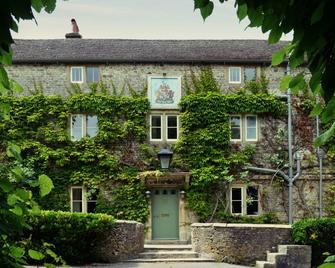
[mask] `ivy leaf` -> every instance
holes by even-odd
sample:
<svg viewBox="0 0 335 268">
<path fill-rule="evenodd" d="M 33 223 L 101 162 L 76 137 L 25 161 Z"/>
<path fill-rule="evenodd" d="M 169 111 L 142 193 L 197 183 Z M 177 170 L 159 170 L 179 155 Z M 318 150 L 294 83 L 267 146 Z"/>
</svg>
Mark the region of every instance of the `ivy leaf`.
<svg viewBox="0 0 335 268">
<path fill-rule="evenodd" d="M 7 179 L 3 177 L 1 178 L 0 179 L 0 188 L 6 193 L 7 193 L 13 190 L 13 186 L 12 183 L 9 182 L 8 179 Z"/>
<path fill-rule="evenodd" d="M 315 24 L 316 22 L 320 21 L 321 17 L 322 18 L 324 11 L 324 6 L 325 2 L 321 2 L 319 6 L 317 8 L 313 13 L 311 19 L 311 25 Z"/>
<path fill-rule="evenodd" d="M 19 216 L 21 216 L 23 213 L 23 211 L 21 207 L 16 205 L 14 208 L 10 209 L 10 211 Z"/>
<path fill-rule="evenodd" d="M 23 257 L 24 253 L 25 253 L 25 250 L 23 248 L 14 246 L 11 246 L 10 249 L 10 255 L 16 259 Z"/>
<path fill-rule="evenodd" d="M 270 32 L 268 39 L 269 44 L 273 44 L 277 43 L 280 39 L 282 35 L 282 29 L 281 31 L 280 27 L 277 27 L 273 28 Z"/>
<path fill-rule="evenodd" d="M 335 264 L 333 263 L 325 263 L 319 266 L 317 267 L 320 268 L 335 268 Z"/>
<path fill-rule="evenodd" d="M 212 1 L 209 1 L 207 5 L 201 8 L 200 7 L 201 14 L 204 20 L 209 16 L 212 14 L 214 7 L 214 5 Z"/>
<path fill-rule="evenodd" d="M 50 192 L 54 186 L 52 181 L 47 175 L 43 174 L 41 175 L 40 175 L 38 179 L 40 187 L 40 196 L 42 197 L 50 193 Z"/>
<path fill-rule="evenodd" d="M 14 80 L 10 79 L 10 88 L 15 92 L 20 94 L 21 93 L 24 91 L 23 87 L 17 82 Z"/>
<path fill-rule="evenodd" d="M 302 72 L 300 73 L 294 77 L 292 79 L 289 84 L 290 89 L 291 89 L 293 94 L 299 93 L 297 92 L 300 90 L 302 90 L 306 88 L 306 82 L 305 82 L 303 73 Z"/>
<path fill-rule="evenodd" d="M 32 194 L 31 191 L 23 189 L 17 189 L 15 192 L 16 195 L 22 199 L 22 200 L 27 201 L 32 198 Z"/>
<path fill-rule="evenodd" d="M 209 0 L 194 0 L 194 10 L 203 8 L 204 7 L 209 3 Z"/>
<path fill-rule="evenodd" d="M 30 249 L 29 249 L 28 253 L 31 258 L 35 260 L 41 260 L 45 257 L 44 254 L 43 254 L 40 252 Z"/>
<path fill-rule="evenodd" d="M 328 256 L 325 260 L 324 262 L 327 263 L 335 263 L 335 255 L 330 255 L 332 256 Z"/>
<path fill-rule="evenodd" d="M 335 130 L 335 121 L 330 128 L 318 137 L 315 139 L 314 144 L 315 147 L 319 147 L 327 142 L 332 135 L 334 134 Z"/>
<path fill-rule="evenodd" d="M 289 87 L 289 85 L 292 79 L 292 76 L 288 75 L 284 76 L 281 80 L 280 85 L 279 87 L 281 91 L 286 91 Z"/>
<path fill-rule="evenodd" d="M 32 0 L 31 5 L 32 3 L 32 7 L 36 10 L 35 11 L 39 13 L 43 7 L 43 3 L 42 0 Z"/>
<path fill-rule="evenodd" d="M 52 13 L 54 10 L 56 6 L 56 0 L 43 0 L 43 3 L 45 7 L 45 11 L 48 13 Z"/>
<path fill-rule="evenodd" d="M 237 14 L 238 17 L 241 22 L 247 15 L 247 4 L 241 4 L 243 5 L 238 5 Z"/>
<path fill-rule="evenodd" d="M 321 104 L 319 103 L 317 103 L 313 108 L 311 112 L 310 111 L 310 115 L 311 117 L 316 116 L 321 114 L 323 108 Z"/>
<path fill-rule="evenodd" d="M 10 144 L 7 148 L 7 156 L 9 157 L 13 157 L 17 160 L 21 162 L 22 160 L 21 154 L 21 150 L 19 146 L 15 144 Z"/>
<path fill-rule="evenodd" d="M 286 56 L 286 49 L 284 48 L 276 52 L 272 55 L 272 66 L 276 66 L 282 63 L 284 60 Z"/>
</svg>

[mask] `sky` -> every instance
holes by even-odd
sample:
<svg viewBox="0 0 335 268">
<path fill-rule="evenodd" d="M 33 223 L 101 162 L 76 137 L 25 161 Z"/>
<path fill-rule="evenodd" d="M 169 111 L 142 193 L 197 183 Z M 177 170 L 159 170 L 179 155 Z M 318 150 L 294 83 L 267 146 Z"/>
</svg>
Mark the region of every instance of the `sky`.
<svg viewBox="0 0 335 268">
<path fill-rule="evenodd" d="M 193 10 L 194 5 L 192 0 L 70 0 L 66 1 L 62 0 L 57 0 L 56 10 L 52 14 L 48 14 L 44 12 L 35 14 L 37 24 L 33 21 L 21 21 L 19 24 L 19 33 L 13 33 L 14 38 L 19 39 L 43 39 L 64 38 L 65 34 L 72 31 L 71 18 L 75 18 L 78 24 L 83 38 L 149 39 L 267 39 L 268 34 L 263 34 L 260 29 L 254 28 L 246 28 L 249 22 L 245 20 L 239 23 L 234 6 L 234 1 L 230 1 L 220 4 L 218 0 L 214 0 L 215 7 L 212 15 L 204 22 L 198 10 Z M 291 35 L 282 38 L 290 41 Z"/>
</svg>

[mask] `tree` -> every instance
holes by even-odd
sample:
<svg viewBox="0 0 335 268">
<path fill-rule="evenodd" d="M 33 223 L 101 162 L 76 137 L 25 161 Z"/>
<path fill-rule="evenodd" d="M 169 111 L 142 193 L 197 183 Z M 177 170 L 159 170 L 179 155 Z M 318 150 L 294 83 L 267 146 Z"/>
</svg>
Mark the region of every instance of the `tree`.
<svg viewBox="0 0 335 268">
<path fill-rule="evenodd" d="M 49 193 L 53 187 L 52 181 L 45 175 L 40 175 L 36 180 L 27 180 L 22 165 L 22 159 L 19 147 L 13 143 L 7 145 L 7 151 L 8 163 L 0 163 L 0 170 L 1 174 L 0 181 L 0 259 L 1 267 L 22 267 L 28 254 L 33 259 L 40 260 L 44 258 L 44 254 L 36 250 L 30 249 L 26 252 L 23 244 L 13 239 L 23 228 L 27 228 L 25 218 L 32 211 L 39 212 L 38 204 L 33 200 L 32 187 L 39 187 L 40 195 L 43 196 Z M 12 90 L 20 90 L 21 88 L 17 83 L 9 79 L 5 70 L 4 66 L 12 63 L 12 53 L 11 46 L 14 42 L 11 35 L 11 30 L 18 32 L 18 27 L 17 23 L 22 19 L 34 19 L 32 8 L 39 13 L 43 9 L 49 13 L 53 11 L 57 0 L 3 0 L 0 5 L 0 94 L 4 96 L 12 93 Z M 0 115 L 2 119 L 9 118 L 10 104 L 0 103 Z M 52 257 L 55 255 L 49 248 L 46 252 Z M 10 174 L 6 177 L 4 173 Z"/>
<path fill-rule="evenodd" d="M 272 60 L 272 65 L 279 65 L 288 57 L 290 67 L 293 68 L 306 64 L 311 74 L 308 84 L 315 96 L 319 96 L 324 100 L 324 105 L 316 104 L 312 112 L 313 115 L 321 115 L 322 122 L 326 124 L 332 123 L 330 128 L 317 139 L 315 143 L 318 146 L 325 143 L 335 132 L 335 98 L 334 94 L 335 90 L 335 21 L 334 16 L 335 8 L 332 0 L 311 0 L 307 1 L 301 0 L 269 0 L 265 1 L 255 0 L 236 0 L 235 5 L 237 8 L 237 15 L 240 21 L 246 18 L 250 20 L 249 27 L 260 27 L 263 33 L 269 32 L 268 42 L 271 44 L 278 42 L 283 34 L 293 32 L 294 36 L 292 42 L 287 46 L 273 55 Z M 294 77 L 285 77 L 282 81 L 283 86 L 289 87 L 295 92 L 305 87 L 304 73 L 302 72 Z M 194 9 L 199 9 L 204 20 L 211 15 L 214 8 L 214 2 L 210 0 L 194 0 Z M 219 0 L 221 4 L 227 0 Z"/>
</svg>

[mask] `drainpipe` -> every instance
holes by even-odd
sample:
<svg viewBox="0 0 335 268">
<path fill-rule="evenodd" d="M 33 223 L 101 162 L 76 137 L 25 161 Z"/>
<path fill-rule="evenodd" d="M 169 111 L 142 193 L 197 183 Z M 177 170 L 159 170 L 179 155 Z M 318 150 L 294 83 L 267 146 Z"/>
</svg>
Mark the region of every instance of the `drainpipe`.
<svg viewBox="0 0 335 268">
<path fill-rule="evenodd" d="M 323 153 L 319 146 L 318 148 L 317 146 L 317 153 L 319 164 L 319 217 L 322 218 L 323 216 Z M 320 120 L 318 114 L 316 117 L 316 134 L 318 138 L 320 134 Z"/>
</svg>

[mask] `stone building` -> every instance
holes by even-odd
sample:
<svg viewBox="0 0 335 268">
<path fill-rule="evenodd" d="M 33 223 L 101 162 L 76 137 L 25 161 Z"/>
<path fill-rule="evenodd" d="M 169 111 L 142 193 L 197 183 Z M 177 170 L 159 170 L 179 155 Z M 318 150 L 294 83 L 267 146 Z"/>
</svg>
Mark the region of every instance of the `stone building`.
<svg viewBox="0 0 335 268">
<path fill-rule="evenodd" d="M 129 90 L 120 90 L 130 85 L 137 92 L 146 91 L 151 105 L 150 113 L 147 117 L 149 129 L 147 137 L 148 143 L 161 148 L 173 145 L 181 135 L 178 103 L 185 94 L 184 79 L 191 76 L 191 72 L 199 73 L 201 67 L 210 67 L 221 88 L 222 93 L 231 93 L 244 87 L 246 83 L 264 76 L 269 80 L 268 91 L 273 94 L 279 94 L 279 84 L 286 71 L 286 66 L 271 67 L 271 54 L 285 45 L 284 42 L 269 46 L 265 40 L 124 40 L 102 39 L 69 39 L 59 40 L 15 40 L 13 65 L 6 68 L 10 77 L 20 83 L 25 88 L 24 95 L 29 95 L 29 90 L 36 90 L 41 84 L 44 94 L 68 96 L 70 89 L 79 86 L 86 92 L 92 83 L 103 81 L 119 90 L 118 94 L 130 95 Z M 188 241 L 190 237 L 189 224 L 197 221 L 196 216 L 186 208 L 184 197 L 186 185 L 190 183 L 191 175 L 189 171 L 171 172 L 158 180 L 148 178 L 147 183 L 147 194 L 150 200 L 150 215 L 147 221 L 148 232 L 146 239 L 151 240 L 179 240 Z M 273 212 L 283 221 L 287 221 L 287 189 L 285 183 L 274 181 L 273 176 L 249 172 L 250 182 L 237 181 L 230 184 L 228 191 L 230 213 L 238 215 L 257 216 L 267 211 Z M 233 114 L 231 118 L 231 143 L 236 144 L 253 144 L 257 147 L 253 165 L 267 168 L 273 151 L 277 145 L 274 141 L 279 129 L 286 131 L 286 120 L 273 119 L 270 115 L 262 116 L 251 114 Z M 294 214 L 296 218 L 316 215 L 318 211 L 318 171 L 314 150 L 309 146 L 305 151 L 302 175 L 296 183 L 294 190 Z M 93 137 L 99 130 L 96 115 L 74 114 L 70 117 L 69 134 L 74 142 L 84 136 L 88 135 Z M 72 211 L 90 211 L 94 204 L 94 200 L 87 200 L 85 193 L 86 189 L 80 185 L 68 185 Z M 305 127 L 309 128 L 309 139 L 313 139 L 314 123 L 312 118 Z M 327 184 L 332 177 L 331 173 L 324 175 Z"/>
</svg>

